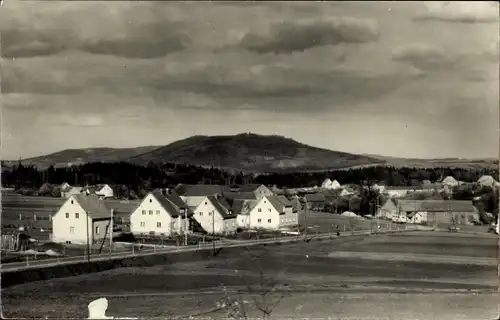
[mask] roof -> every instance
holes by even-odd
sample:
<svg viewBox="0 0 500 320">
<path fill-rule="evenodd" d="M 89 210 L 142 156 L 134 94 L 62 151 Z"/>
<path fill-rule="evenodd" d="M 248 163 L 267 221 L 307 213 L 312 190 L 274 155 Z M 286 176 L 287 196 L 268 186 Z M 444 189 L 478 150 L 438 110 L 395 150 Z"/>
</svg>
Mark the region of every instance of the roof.
<svg viewBox="0 0 500 320">
<path fill-rule="evenodd" d="M 224 198 L 229 199 L 242 199 L 255 200 L 257 199 L 256 195 L 252 192 L 224 192 L 223 195 Z"/>
<path fill-rule="evenodd" d="M 285 212 L 285 204 L 281 202 L 279 196 L 266 196 L 265 199 L 267 199 L 271 204 L 280 214 Z"/>
<path fill-rule="evenodd" d="M 306 194 L 304 197 L 306 201 L 311 202 L 322 202 L 326 201 L 326 199 L 324 195 L 320 193 L 316 193 L 312 194 Z"/>
<path fill-rule="evenodd" d="M 399 190 L 412 190 L 421 189 L 421 187 L 419 186 L 387 186 L 385 189 L 385 191 L 389 191 L 394 190 L 394 191 Z"/>
<path fill-rule="evenodd" d="M 295 198 L 291 200 L 291 203 L 294 210 L 298 210 L 297 211 L 302 209 L 302 206 L 299 199 L 297 198 Z"/>
<path fill-rule="evenodd" d="M 108 208 L 110 208 L 114 210 L 114 214 L 121 215 L 127 215 L 131 214 L 134 209 L 138 207 L 141 201 L 137 200 L 110 200 L 104 199 L 106 200 L 102 200 Z"/>
<path fill-rule="evenodd" d="M 107 207 L 105 203 L 99 199 L 99 197 L 93 194 L 76 194 L 72 196 L 80 205 L 83 209 L 90 217 L 94 219 L 103 218 L 111 218 L 111 209 Z"/>
<path fill-rule="evenodd" d="M 178 184 L 174 189 L 179 195 L 186 196 L 200 196 L 219 195 L 223 195 L 224 187 L 220 185 L 198 184 Z"/>
<path fill-rule="evenodd" d="M 225 200 L 220 198 L 218 200 L 216 197 L 212 196 L 208 196 L 209 201 L 211 202 L 216 209 L 222 216 L 224 219 L 235 218 L 237 214 L 234 213 L 230 206 Z"/>
<path fill-rule="evenodd" d="M 181 215 L 181 209 L 187 210 L 186 215 L 191 217 L 193 214 L 192 210 L 188 207 L 186 203 L 183 202 L 177 194 L 164 195 L 160 192 L 151 192 L 151 193 L 164 209 L 173 217 L 177 217 Z"/>
<path fill-rule="evenodd" d="M 278 195 L 280 196 L 276 196 L 281 203 L 286 207 L 293 207 L 292 203 L 291 203 L 287 197 L 283 195 Z"/>
<path fill-rule="evenodd" d="M 476 210 L 471 201 L 449 200 L 413 200 L 391 199 L 395 205 L 403 211 L 408 212 L 418 211 L 439 212 L 447 212 L 451 210 L 453 212 L 475 212 Z"/>
<path fill-rule="evenodd" d="M 479 183 L 479 184 L 492 186 L 493 185 L 497 182 L 491 175 L 483 175 L 483 176 L 479 178 L 477 182 Z"/>
<path fill-rule="evenodd" d="M 253 207 L 257 204 L 257 200 L 240 199 L 236 199 L 232 201 L 232 209 L 233 213 L 237 215 L 239 214 L 243 215 L 248 214 Z"/>
<path fill-rule="evenodd" d="M 253 192 L 257 190 L 257 189 L 263 185 L 264 184 L 246 184 L 242 185 L 238 185 L 234 187 L 237 187 L 233 189 L 236 189 L 240 192 Z M 234 188 L 230 188 L 232 189 Z"/>
</svg>

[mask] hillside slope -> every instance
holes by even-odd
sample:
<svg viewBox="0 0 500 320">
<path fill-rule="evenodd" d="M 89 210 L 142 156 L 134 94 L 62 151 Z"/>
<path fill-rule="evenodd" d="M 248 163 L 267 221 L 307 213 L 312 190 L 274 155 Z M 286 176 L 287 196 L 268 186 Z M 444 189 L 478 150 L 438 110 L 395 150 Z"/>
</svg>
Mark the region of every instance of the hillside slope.
<svg viewBox="0 0 500 320">
<path fill-rule="evenodd" d="M 303 144 L 291 139 L 280 136 L 271 136 L 252 134 L 239 134 L 224 136 L 193 136 L 130 158 L 128 161 L 139 164 L 145 164 L 150 161 L 157 162 L 165 161 L 219 167 L 250 172 L 274 172 L 308 170 L 318 170 L 342 168 L 353 166 L 375 164 L 384 162 L 369 157 L 347 153 L 334 151 L 318 148 Z"/>
<path fill-rule="evenodd" d="M 34 165 L 41 169 L 49 167 L 51 164 L 57 167 L 69 165 L 68 163 L 75 165 L 91 162 L 111 162 L 124 161 L 129 158 L 141 154 L 146 153 L 159 147 L 157 146 L 141 146 L 143 147 L 127 148 L 98 148 L 76 149 L 68 149 L 58 152 L 42 156 L 25 159 L 21 162 L 26 165 Z M 6 166 L 17 163 L 17 161 L 7 161 Z"/>
</svg>

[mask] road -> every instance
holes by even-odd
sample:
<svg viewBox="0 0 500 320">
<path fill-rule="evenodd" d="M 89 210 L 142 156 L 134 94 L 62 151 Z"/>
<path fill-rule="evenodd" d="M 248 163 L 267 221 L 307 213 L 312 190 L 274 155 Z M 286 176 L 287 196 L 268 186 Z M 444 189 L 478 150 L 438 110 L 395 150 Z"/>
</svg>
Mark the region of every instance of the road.
<svg viewBox="0 0 500 320">
<path fill-rule="evenodd" d="M 143 249 L 137 252 L 122 252 L 108 253 L 90 256 L 90 261 L 95 262 L 129 258 L 181 252 L 189 252 L 213 248 L 213 243 L 203 244 L 184 247 L 168 248 L 163 248 Z M 21 271 L 25 270 L 47 268 L 62 265 L 68 265 L 81 263 L 87 261 L 87 256 L 78 256 L 74 257 L 67 257 L 50 259 L 32 260 L 28 260 L 25 262 L 18 262 L 3 264 L 1 266 L 1 273 Z M 285 237 L 233 242 L 216 242 L 216 248 L 241 247 L 275 243 L 287 243 L 297 241 L 298 236 L 289 236 Z M 363 230 L 359 231 L 352 231 L 340 236 L 345 237 L 351 235 L 367 235 L 371 234 L 371 230 Z M 307 238 L 316 239 L 326 239 L 334 236 L 330 233 L 324 233 L 322 234 L 312 235 Z M 406 230 L 380 230 L 379 234 L 402 232 Z M 406 231 L 412 231 L 417 229 L 409 226 Z"/>
</svg>

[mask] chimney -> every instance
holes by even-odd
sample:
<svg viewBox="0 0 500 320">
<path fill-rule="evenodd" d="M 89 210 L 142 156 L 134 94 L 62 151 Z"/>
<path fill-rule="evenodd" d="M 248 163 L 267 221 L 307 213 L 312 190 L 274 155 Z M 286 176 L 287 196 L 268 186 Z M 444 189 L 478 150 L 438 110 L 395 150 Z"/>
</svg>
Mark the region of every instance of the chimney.
<svg viewBox="0 0 500 320">
<path fill-rule="evenodd" d="M 170 188 L 165 188 L 164 190 L 166 195 L 170 195 L 171 193 L 171 192 Z"/>
</svg>

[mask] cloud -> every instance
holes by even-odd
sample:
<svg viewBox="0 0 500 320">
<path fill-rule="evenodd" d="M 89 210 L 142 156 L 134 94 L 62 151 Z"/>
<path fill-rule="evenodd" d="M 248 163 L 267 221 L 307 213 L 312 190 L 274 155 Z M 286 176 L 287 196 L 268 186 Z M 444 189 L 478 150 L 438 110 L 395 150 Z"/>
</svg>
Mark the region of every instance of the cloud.
<svg viewBox="0 0 500 320">
<path fill-rule="evenodd" d="M 377 41 L 380 36 L 376 22 L 372 20 L 366 20 L 342 17 L 332 20 L 320 21 L 286 22 L 273 24 L 270 28 L 268 34 L 264 35 L 253 33 L 249 33 L 244 36 L 239 45 L 248 50 L 260 54 L 272 53 L 279 54 L 306 50 L 319 46 L 335 45 L 345 43 L 357 44 Z"/>
<path fill-rule="evenodd" d="M 423 1 L 427 11 L 414 17 L 414 21 L 421 21 L 423 22 L 430 21 L 461 23 L 491 23 L 499 21 L 499 13 L 498 2 L 484 1 Z"/>
<path fill-rule="evenodd" d="M 33 2 L 32 15 L 27 14 L 19 7 L 7 8 L 5 16 L 12 17 L 10 21 L 1 23 L 0 28 L 2 35 L 2 57 L 7 58 L 25 58 L 52 55 L 68 51 L 77 50 L 85 52 L 131 58 L 151 58 L 162 57 L 174 52 L 183 50 L 191 44 L 191 39 L 186 24 L 161 15 L 165 8 L 160 6 L 156 12 L 151 4 L 123 4 L 116 6 L 96 3 L 84 4 L 73 3 L 73 7 L 62 6 L 65 10 L 59 10 L 46 3 L 42 6 Z M 93 21 L 95 25 L 90 25 Z"/>
<path fill-rule="evenodd" d="M 392 50 L 392 60 L 399 62 L 407 63 L 418 69 L 425 71 L 432 71 L 453 66 L 454 61 L 444 50 L 437 46 L 426 44 L 418 44 L 417 43 L 398 47 Z"/>
</svg>

